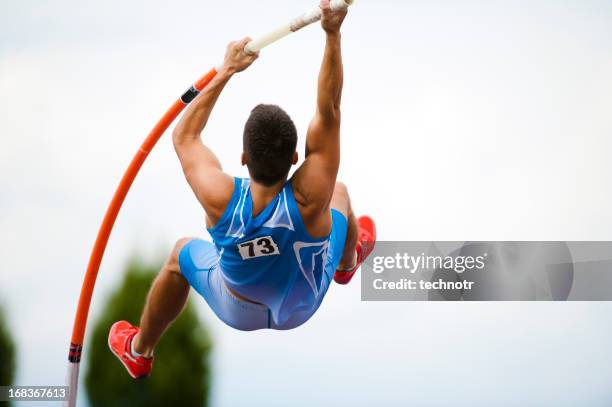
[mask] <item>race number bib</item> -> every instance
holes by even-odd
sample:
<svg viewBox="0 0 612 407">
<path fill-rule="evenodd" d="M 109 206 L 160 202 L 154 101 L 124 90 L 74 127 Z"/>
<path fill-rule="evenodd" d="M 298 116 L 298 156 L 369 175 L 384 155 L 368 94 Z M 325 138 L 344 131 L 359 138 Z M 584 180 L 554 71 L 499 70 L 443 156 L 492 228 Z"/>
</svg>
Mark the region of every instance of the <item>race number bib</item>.
<svg viewBox="0 0 612 407">
<path fill-rule="evenodd" d="M 254 258 L 265 256 L 279 255 L 280 253 L 277 245 L 271 236 L 265 236 L 246 242 L 238 244 L 238 249 L 241 256 L 243 260 L 248 260 Z"/>
</svg>

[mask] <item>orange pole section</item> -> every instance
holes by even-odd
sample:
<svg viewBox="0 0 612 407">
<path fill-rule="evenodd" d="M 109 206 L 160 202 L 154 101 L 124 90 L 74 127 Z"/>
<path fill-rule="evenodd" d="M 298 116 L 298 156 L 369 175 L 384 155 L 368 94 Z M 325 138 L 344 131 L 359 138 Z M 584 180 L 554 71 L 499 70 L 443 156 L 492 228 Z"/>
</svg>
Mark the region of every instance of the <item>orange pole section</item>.
<svg viewBox="0 0 612 407">
<path fill-rule="evenodd" d="M 80 294 L 71 340 L 69 356 L 69 361 L 73 363 L 79 363 L 81 355 L 90 304 L 100 265 L 114 224 L 123 203 L 132 184 L 148 155 L 163 134 L 185 107 L 216 75 L 217 71 L 214 68 L 197 81 L 195 85 L 186 92 L 183 97 L 175 102 L 151 131 L 132 160 L 123 176 L 108 208 L 97 236 L 89 261 Z"/>
</svg>

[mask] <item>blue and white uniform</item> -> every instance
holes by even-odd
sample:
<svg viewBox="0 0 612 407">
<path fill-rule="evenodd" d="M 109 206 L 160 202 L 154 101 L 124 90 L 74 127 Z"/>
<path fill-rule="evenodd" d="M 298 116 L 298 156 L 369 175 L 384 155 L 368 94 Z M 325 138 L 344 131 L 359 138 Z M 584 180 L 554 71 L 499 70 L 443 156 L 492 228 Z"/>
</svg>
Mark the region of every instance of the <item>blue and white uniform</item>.
<svg viewBox="0 0 612 407">
<path fill-rule="evenodd" d="M 202 295 L 219 318 L 231 327 L 246 331 L 266 328 L 279 329 L 292 329 L 306 322 L 319 307 L 329 287 L 342 255 L 346 237 L 347 219 L 339 212 L 332 209 L 332 230 L 329 236 L 317 239 L 311 237 L 305 227 L 289 180 L 269 205 L 256 217 L 252 216 L 253 205 L 249 179 L 235 178 L 233 195 L 227 207 L 217 224 L 208 230 L 215 244 L 198 239 L 190 241 L 180 252 L 179 261 L 181 272 L 198 293 Z M 252 301 L 240 300 L 232 291 Z"/>
</svg>

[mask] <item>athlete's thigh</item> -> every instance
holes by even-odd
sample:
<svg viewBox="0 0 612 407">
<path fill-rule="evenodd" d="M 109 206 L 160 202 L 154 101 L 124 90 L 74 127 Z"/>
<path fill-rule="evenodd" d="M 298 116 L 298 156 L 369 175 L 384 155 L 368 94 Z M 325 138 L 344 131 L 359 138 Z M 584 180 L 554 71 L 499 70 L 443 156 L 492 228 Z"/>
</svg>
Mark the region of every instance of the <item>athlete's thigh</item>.
<svg viewBox="0 0 612 407">
<path fill-rule="evenodd" d="M 246 331 L 269 328 L 270 324 L 269 312 L 265 306 L 248 303 L 232 295 L 225 284 L 219 265 L 219 258 L 214 244 L 198 239 L 194 239 L 186 244 L 181 250 L 179 257 L 180 271 L 189 283 L 206 301 L 212 310 L 225 324 L 236 329 Z"/>
</svg>

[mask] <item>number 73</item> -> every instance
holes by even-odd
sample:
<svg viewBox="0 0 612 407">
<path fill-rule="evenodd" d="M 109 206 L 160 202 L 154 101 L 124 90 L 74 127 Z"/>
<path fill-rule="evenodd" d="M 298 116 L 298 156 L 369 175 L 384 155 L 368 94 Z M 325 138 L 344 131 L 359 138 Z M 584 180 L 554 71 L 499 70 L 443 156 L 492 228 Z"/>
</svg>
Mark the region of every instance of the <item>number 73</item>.
<svg viewBox="0 0 612 407">
<path fill-rule="evenodd" d="M 271 236 L 267 236 L 263 237 L 260 237 L 256 239 L 238 244 L 238 249 L 241 256 L 243 260 L 248 260 L 254 258 L 266 256 L 279 255 L 280 253 L 277 245 Z"/>
</svg>

